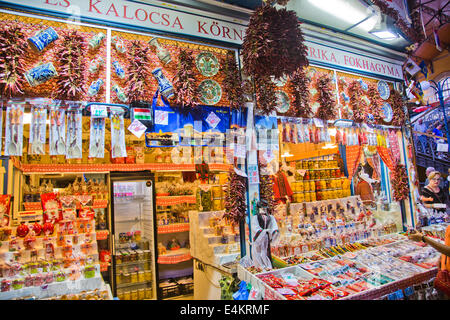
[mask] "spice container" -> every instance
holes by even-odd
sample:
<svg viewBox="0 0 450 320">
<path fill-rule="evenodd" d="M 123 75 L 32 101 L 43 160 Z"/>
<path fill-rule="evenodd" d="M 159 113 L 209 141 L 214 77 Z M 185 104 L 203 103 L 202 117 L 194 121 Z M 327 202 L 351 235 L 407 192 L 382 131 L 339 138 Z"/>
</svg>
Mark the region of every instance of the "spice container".
<svg viewBox="0 0 450 320">
<path fill-rule="evenodd" d="M 125 291 L 124 294 L 124 300 L 131 300 L 131 292 L 129 291 Z"/>
<path fill-rule="evenodd" d="M 138 282 L 145 282 L 145 272 L 143 271 L 139 271 L 138 274 Z"/>
<path fill-rule="evenodd" d="M 138 292 L 137 290 L 133 290 L 132 292 L 131 290 L 131 300 L 138 300 Z"/>
<path fill-rule="evenodd" d="M 138 281 L 138 274 L 136 272 L 132 272 L 134 273 L 131 273 L 131 283 L 137 283 Z"/>
<path fill-rule="evenodd" d="M 143 288 L 139 289 L 138 290 L 138 299 L 140 300 L 144 300 L 145 298 L 145 289 Z"/>
</svg>

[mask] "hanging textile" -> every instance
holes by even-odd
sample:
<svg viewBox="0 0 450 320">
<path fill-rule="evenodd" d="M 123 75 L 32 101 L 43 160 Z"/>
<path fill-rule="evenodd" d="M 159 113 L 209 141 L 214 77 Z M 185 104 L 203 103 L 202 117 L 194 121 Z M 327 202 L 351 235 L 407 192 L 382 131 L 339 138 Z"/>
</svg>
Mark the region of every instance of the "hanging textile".
<svg viewBox="0 0 450 320">
<path fill-rule="evenodd" d="M 393 163 L 398 163 L 400 160 L 400 149 L 398 141 L 398 137 L 396 131 L 394 130 L 390 130 L 388 136 L 390 148 L 389 149 L 391 153 L 391 158 Z"/>
<path fill-rule="evenodd" d="M 286 196 L 288 196 L 291 202 L 293 193 L 286 176 L 283 172 L 279 171 L 273 177 L 273 185 L 274 197 L 277 202 L 281 202 L 285 203 L 286 201 Z"/>
<path fill-rule="evenodd" d="M 358 145 L 355 145 L 351 146 L 346 146 L 345 150 L 346 158 L 344 163 L 345 163 L 347 168 L 348 174 L 348 179 L 352 179 L 360 162 L 361 157 L 363 153 L 362 152 L 362 146 Z"/>
<path fill-rule="evenodd" d="M 389 170 L 392 171 L 395 169 L 395 164 L 392 159 L 390 151 L 387 147 L 381 146 L 377 146 L 377 150 L 380 157 Z"/>
<path fill-rule="evenodd" d="M 380 180 L 381 174 L 381 169 L 379 161 L 379 157 L 376 155 L 370 157 L 366 157 L 366 159 L 369 164 L 374 170 L 372 175 L 372 179 L 379 180 Z"/>
</svg>

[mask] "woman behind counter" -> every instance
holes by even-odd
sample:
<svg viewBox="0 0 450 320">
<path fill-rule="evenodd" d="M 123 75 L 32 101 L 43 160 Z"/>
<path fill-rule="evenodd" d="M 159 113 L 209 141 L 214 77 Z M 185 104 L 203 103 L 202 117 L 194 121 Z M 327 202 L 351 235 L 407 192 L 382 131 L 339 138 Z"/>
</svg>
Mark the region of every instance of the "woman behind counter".
<svg viewBox="0 0 450 320">
<path fill-rule="evenodd" d="M 422 190 L 422 194 L 421 199 L 425 207 L 429 208 L 433 208 L 436 210 L 444 212 L 446 211 L 446 202 L 447 194 L 444 189 L 439 187 L 440 182 L 441 178 L 441 174 L 436 171 L 432 171 L 428 176 L 428 183 Z"/>
</svg>

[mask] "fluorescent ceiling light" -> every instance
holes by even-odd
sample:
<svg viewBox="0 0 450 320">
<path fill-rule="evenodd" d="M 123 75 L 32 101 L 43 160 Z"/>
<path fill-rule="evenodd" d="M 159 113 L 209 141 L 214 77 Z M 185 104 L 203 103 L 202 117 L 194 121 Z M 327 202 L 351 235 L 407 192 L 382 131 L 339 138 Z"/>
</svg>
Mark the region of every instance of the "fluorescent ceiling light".
<svg viewBox="0 0 450 320">
<path fill-rule="evenodd" d="M 346 0 L 308 0 L 310 4 L 346 22 L 353 24 L 357 23 L 364 19 L 368 16 L 368 12 L 366 12 L 366 9 L 362 10 L 355 7 L 351 5 L 350 1 Z"/>
<path fill-rule="evenodd" d="M 394 30 L 392 24 L 388 24 L 386 15 L 382 15 L 381 20 L 369 33 L 381 39 L 386 40 L 391 40 L 399 38 L 399 36 Z"/>
</svg>

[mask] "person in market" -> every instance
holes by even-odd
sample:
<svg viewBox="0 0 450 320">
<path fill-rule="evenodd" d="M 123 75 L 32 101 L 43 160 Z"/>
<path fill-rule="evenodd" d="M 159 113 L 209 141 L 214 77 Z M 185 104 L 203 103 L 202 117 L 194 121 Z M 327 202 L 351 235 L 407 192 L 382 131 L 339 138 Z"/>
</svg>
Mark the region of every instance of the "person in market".
<svg viewBox="0 0 450 320">
<path fill-rule="evenodd" d="M 429 176 L 431 172 L 436 171 L 438 171 L 433 167 L 427 167 L 426 172 L 426 177 L 427 177 L 424 184 L 425 186 L 429 184 L 428 176 Z M 440 179 L 439 186 L 439 188 L 444 188 L 444 184 L 442 180 L 443 179 Z"/>
<path fill-rule="evenodd" d="M 427 138 L 425 135 L 419 133 L 426 133 L 427 129 L 427 127 L 423 121 L 423 118 L 420 118 L 417 123 L 414 124 L 414 131 L 416 131 L 420 142 L 421 142 L 425 149 Z"/>
<path fill-rule="evenodd" d="M 431 238 L 420 233 L 415 230 L 407 236 L 410 240 L 418 242 L 422 242 L 432 247 L 442 254 L 437 263 L 438 270 L 450 272 L 450 224 L 446 229 L 445 235 L 444 244 L 434 240 Z M 450 299 L 449 293 L 444 294 L 446 299 Z M 450 287 L 450 283 L 448 283 L 449 288 Z"/>
<path fill-rule="evenodd" d="M 426 184 L 422 191 L 421 201 L 423 202 L 424 206 L 428 208 L 432 208 L 438 211 L 445 212 L 446 210 L 446 206 L 447 194 L 446 190 L 442 187 L 440 187 L 441 178 L 441 174 L 437 171 L 432 171 L 427 178 L 428 184 Z"/>
</svg>

